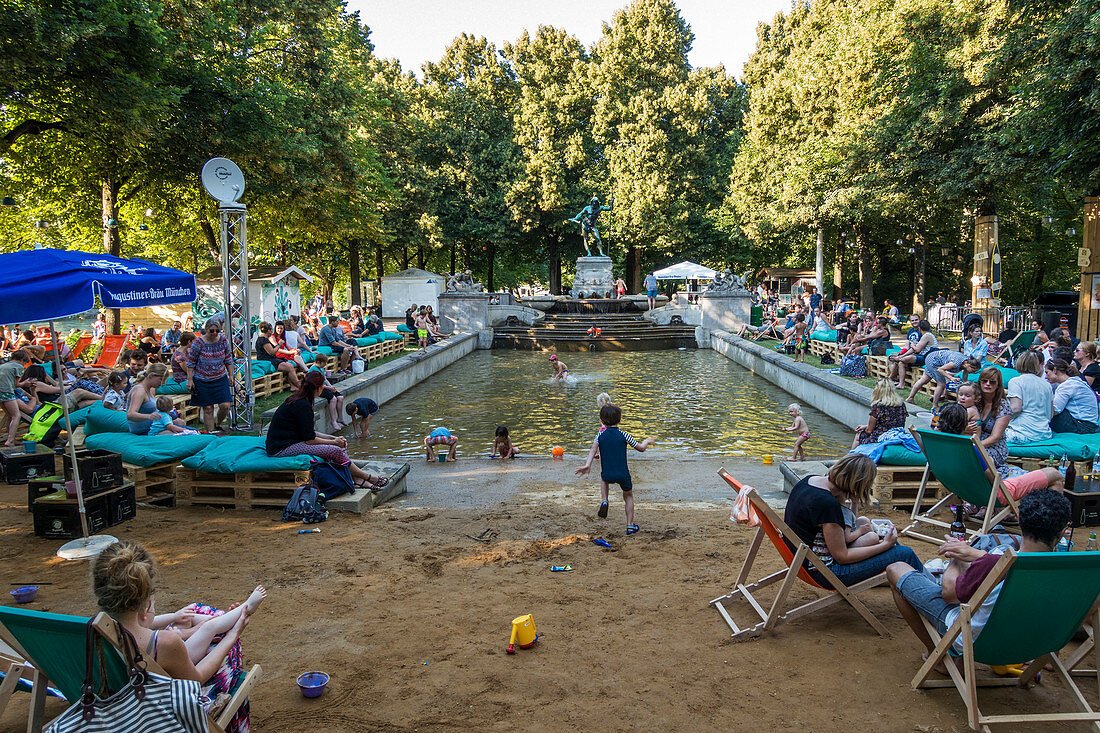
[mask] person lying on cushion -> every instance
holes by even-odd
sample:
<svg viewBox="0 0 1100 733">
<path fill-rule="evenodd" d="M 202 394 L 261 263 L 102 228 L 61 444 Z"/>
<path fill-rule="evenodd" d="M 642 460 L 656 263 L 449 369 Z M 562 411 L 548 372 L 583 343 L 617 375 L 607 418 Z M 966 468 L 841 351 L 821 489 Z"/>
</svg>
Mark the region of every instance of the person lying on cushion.
<svg viewBox="0 0 1100 733">
<path fill-rule="evenodd" d="M 921 620 L 926 618 L 942 636 L 960 616 L 960 604 L 969 601 L 999 559 L 1001 554 L 996 550 L 987 554 L 960 540 L 948 538 L 940 548 L 940 554 L 951 561 L 940 582 L 926 569 L 916 570 L 907 563 L 897 562 L 887 566 L 886 571 L 897 607 L 916 636 L 926 647 L 925 660 L 935 647 Z M 1022 535 L 1021 552 L 1052 552 L 1070 520 L 1071 506 L 1063 494 L 1049 489 L 1040 489 L 1029 493 L 1021 500 L 1019 518 Z M 974 640 L 979 637 L 999 596 L 1002 585 L 998 584 L 974 612 L 970 622 Z M 962 634 L 952 644 L 956 652 L 963 653 Z M 940 665 L 936 671 L 947 675 L 947 669 Z"/>
</svg>

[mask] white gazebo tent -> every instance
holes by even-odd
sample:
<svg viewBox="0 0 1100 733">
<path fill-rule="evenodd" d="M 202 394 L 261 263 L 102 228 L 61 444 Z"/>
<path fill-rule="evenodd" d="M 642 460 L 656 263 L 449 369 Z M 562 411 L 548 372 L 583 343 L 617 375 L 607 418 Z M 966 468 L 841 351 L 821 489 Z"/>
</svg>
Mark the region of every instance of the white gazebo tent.
<svg viewBox="0 0 1100 733">
<path fill-rule="evenodd" d="M 655 277 L 659 280 L 713 280 L 718 273 L 712 269 L 690 261 L 685 261 L 654 272 Z"/>
</svg>

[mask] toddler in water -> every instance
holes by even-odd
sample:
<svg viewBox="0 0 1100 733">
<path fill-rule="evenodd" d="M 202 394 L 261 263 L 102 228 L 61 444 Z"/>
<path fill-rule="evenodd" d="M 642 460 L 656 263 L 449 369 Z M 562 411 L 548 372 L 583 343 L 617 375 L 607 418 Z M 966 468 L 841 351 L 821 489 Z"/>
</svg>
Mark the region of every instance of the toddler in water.
<svg viewBox="0 0 1100 733">
<path fill-rule="evenodd" d="M 805 460 L 805 456 L 802 445 L 811 437 L 811 435 L 808 425 L 802 416 L 802 412 L 800 406 L 796 404 L 791 404 L 788 408 L 788 413 L 793 419 L 792 425 L 783 429 L 788 432 L 795 432 L 799 435 L 794 442 L 792 460 L 796 461 L 801 460 Z"/>
<path fill-rule="evenodd" d="M 517 457 L 518 453 L 515 447 L 511 443 L 508 430 L 506 426 L 501 425 L 496 428 L 493 449 L 493 456 L 502 459 L 513 459 Z"/>
<path fill-rule="evenodd" d="M 548 358 L 554 370 L 554 375 L 551 381 L 566 381 L 568 374 L 568 369 L 564 362 L 560 361 L 556 355 L 552 355 Z"/>
<path fill-rule="evenodd" d="M 147 434 L 152 436 L 161 435 L 192 435 L 199 434 L 197 430 L 181 426 L 175 423 L 170 413 L 173 409 L 172 400 L 166 396 L 158 396 L 155 402 L 158 412 Z"/>
</svg>

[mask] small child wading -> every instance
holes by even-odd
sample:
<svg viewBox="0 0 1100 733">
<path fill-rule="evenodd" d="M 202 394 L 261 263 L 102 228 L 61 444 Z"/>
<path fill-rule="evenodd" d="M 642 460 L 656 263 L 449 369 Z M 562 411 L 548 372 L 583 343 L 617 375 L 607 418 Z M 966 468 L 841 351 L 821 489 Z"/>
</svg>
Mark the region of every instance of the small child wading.
<svg viewBox="0 0 1100 733">
<path fill-rule="evenodd" d="M 619 485 L 623 494 L 627 523 L 626 534 L 631 535 L 639 531 L 638 525 L 634 523 L 634 501 L 632 491 L 632 482 L 627 463 L 627 445 L 642 453 L 656 441 L 652 438 L 646 438 L 639 443 L 628 433 L 622 431 L 618 428 L 622 415 L 621 408 L 613 404 L 607 404 L 600 408 L 600 419 L 603 426 L 593 442 L 586 464 L 575 471 L 576 475 L 587 475 L 598 452 L 601 458 L 601 502 L 598 512 L 599 518 L 606 518 L 608 511 L 609 485 L 613 483 Z"/>
<path fill-rule="evenodd" d="M 513 459 L 517 457 L 518 453 L 514 445 L 511 443 L 508 430 L 506 426 L 501 425 L 496 428 L 493 446 L 492 456 L 502 459 Z"/>
<path fill-rule="evenodd" d="M 805 455 L 803 449 L 803 444 L 812 436 L 807 423 L 803 418 L 800 406 L 796 404 L 791 404 L 788 408 L 788 413 L 793 419 L 792 425 L 783 429 L 788 432 L 795 432 L 798 436 L 794 442 L 792 460 L 794 461 L 805 460 Z"/>
<path fill-rule="evenodd" d="M 558 359 L 557 355 L 550 355 L 549 360 L 554 371 L 554 375 L 551 381 L 566 381 L 568 374 L 568 369 L 565 363 Z"/>
</svg>

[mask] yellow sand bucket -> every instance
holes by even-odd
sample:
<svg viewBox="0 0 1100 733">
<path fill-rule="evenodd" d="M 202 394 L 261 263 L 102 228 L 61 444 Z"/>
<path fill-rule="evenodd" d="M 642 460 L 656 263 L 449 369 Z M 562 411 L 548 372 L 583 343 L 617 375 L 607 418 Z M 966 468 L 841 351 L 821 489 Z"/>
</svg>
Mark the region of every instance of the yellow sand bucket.
<svg viewBox="0 0 1100 733">
<path fill-rule="evenodd" d="M 773 462 L 773 455 L 769 454 L 765 454 L 761 456 L 764 465 L 771 465 Z"/>
<path fill-rule="evenodd" d="M 537 642 L 538 636 L 532 614 L 527 614 L 514 618 L 512 624 L 512 630 L 509 644 L 506 650 L 508 654 L 514 654 L 517 641 L 520 648 L 529 648 Z"/>
</svg>

